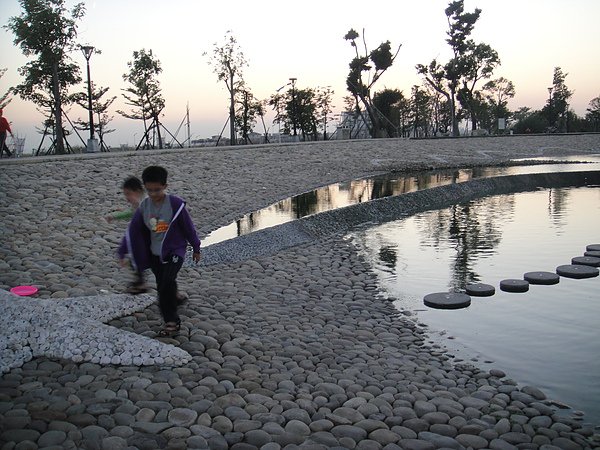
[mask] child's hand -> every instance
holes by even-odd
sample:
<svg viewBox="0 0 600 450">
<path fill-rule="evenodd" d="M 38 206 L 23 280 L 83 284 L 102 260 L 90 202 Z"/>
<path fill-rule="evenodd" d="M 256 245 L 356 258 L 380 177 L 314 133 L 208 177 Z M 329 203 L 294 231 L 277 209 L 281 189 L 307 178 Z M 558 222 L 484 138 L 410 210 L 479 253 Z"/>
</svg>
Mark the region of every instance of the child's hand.
<svg viewBox="0 0 600 450">
<path fill-rule="evenodd" d="M 199 262 L 201 257 L 200 252 L 196 252 L 198 253 L 193 253 L 193 254 L 192 258 L 195 263 L 197 263 Z"/>
<path fill-rule="evenodd" d="M 120 266 L 123 268 L 127 267 L 128 263 L 128 260 L 124 258 L 122 259 L 120 259 L 119 262 Z"/>
<path fill-rule="evenodd" d="M 105 219 L 108 223 L 112 223 L 113 219 L 114 218 L 110 215 L 104 217 Z"/>
</svg>

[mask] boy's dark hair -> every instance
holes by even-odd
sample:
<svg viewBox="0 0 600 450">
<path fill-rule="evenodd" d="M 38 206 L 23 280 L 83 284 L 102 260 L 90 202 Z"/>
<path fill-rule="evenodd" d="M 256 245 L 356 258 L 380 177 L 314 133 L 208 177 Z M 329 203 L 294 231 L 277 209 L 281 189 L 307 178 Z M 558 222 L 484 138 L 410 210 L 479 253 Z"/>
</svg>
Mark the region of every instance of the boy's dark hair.
<svg viewBox="0 0 600 450">
<path fill-rule="evenodd" d="M 150 166 L 145 168 L 142 174 L 142 179 L 144 184 L 148 182 L 157 182 L 161 184 L 166 185 L 167 183 L 167 179 L 168 173 L 166 169 L 160 166 Z"/>
<path fill-rule="evenodd" d="M 123 183 L 122 185 L 122 189 L 127 189 L 133 191 L 143 191 L 144 189 L 142 183 L 140 179 L 134 176 L 129 176 L 131 177 L 126 178 Z"/>
</svg>

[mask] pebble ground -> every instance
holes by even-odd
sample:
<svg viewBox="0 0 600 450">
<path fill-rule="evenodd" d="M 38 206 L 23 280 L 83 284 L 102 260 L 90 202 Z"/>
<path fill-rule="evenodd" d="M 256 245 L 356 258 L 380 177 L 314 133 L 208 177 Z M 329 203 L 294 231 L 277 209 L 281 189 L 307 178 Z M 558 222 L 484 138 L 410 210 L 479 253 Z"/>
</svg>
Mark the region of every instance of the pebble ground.
<svg viewBox="0 0 600 450">
<path fill-rule="evenodd" d="M 343 237 L 337 235 L 265 256 L 233 263 L 181 269 L 180 286 L 191 298 L 180 310 L 184 326 L 179 336 L 163 339 L 188 351 L 194 359 L 181 368 L 112 366 L 37 358 L 0 376 L 0 449 L 265 449 L 507 449 L 579 449 L 600 447 L 600 430 L 579 414 L 558 414 L 553 402 L 534 386 L 518 386 L 500 367 L 487 370 L 457 362 L 429 338 L 425 328 L 399 312 L 380 295 L 374 274 Z M 122 291 L 129 275 L 119 269 L 113 255 L 126 224 L 104 222 L 102 216 L 124 204 L 118 189 L 121 180 L 151 164 L 162 164 L 170 171 L 170 191 L 186 199 L 201 236 L 272 202 L 324 185 L 386 171 L 499 164 L 513 158 L 600 153 L 600 134 L 563 136 L 523 136 L 429 140 L 391 140 L 361 141 L 32 158 L 0 162 L 0 289 L 22 284 L 36 284 L 39 298 L 71 297 Z M 111 321 L 113 326 L 154 338 L 162 323 L 155 304 L 142 312 Z"/>
</svg>

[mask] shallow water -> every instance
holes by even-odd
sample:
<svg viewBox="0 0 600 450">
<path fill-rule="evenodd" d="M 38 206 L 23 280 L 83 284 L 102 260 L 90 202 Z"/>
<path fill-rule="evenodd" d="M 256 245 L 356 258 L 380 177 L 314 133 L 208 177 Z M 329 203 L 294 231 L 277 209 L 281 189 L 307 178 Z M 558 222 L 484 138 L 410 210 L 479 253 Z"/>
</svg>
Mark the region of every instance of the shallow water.
<svg viewBox="0 0 600 450">
<path fill-rule="evenodd" d="M 280 201 L 260 210 L 245 215 L 238 220 L 211 233 L 201 240 L 205 246 L 220 242 L 263 229 L 285 223 L 307 216 L 372 200 L 455 183 L 465 182 L 473 179 L 532 173 L 557 172 L 588 170 L 600 170 L 600 155 L 560 157 L 562 163 L 540 164 L 540 162 L 549 160 L 549 158 L 533 158 L 526 160 L 535 162 L 535 165 L 521 165 L 501 167 L 441 170 L 410 174 L 388 173 L 367 178 L 332 184 Z"/>
<path fill-rule="evenodd" d="M 431 211 L 355 232 L 350 236 L 375 268 L 382 288 L 393 298 L 397 309 L 411 312 L 434 333 L 439 335 L 458 360 L 473 360 L 490 368 L 499 367 L 520 383 L 538 386 L 550 397 L 585 413 L 585 419 L 599 423 L 600 417 L 600 277 L 578 280 L 561 277 L 559 284 L 552 286 L 531 285 L 528 293 L 506 293 L 499 290 L 499 281 L 510 278 L 522 278 L 526 271 L 554 271 L 557 266 L 570 263 L 572 257 L 583 255 L 586 245 L 600 242 L 600 187 L 553 189 L 484 198 L 442 210 Z M 423 296 L 432 292 L 461 291 L 469 282 L 483 282 L 497 287 L 493 297 L 472 297 L 472 306 L 461 310 L 435 310 L 423 306 Z"/>
</svg>

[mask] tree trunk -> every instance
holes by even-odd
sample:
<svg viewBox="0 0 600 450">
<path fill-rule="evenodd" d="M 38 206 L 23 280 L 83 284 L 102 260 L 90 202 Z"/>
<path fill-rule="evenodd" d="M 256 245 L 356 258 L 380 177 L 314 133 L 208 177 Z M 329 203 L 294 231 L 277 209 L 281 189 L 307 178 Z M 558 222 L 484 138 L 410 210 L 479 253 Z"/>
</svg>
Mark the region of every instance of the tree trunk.
<svg viewBox="0 0 600 450">
<path fill-rule="evenodd" d="M 362 102 L 365 107 L 368 116 L 371 123 L 370 128 L 367 123 L 370 134 L 372 138 L 377 138 L 379 134 L 379 121 L 377 117 L 374 113 L 372 105 L 367 97 L 360 96 Z"/>
<path fill-rule="evenodd" d="M 453 137 L 458 137 L 460 134 L 458 125 L 458 121 L 456 115 L 456 108 L 455 91 L 451 89 L 451 113 L 452 129 L 452 133 Z"/>
<path fill-rule="evenodd" d="M 56 149 L 55 150 L 56 154 L 65 154 L 63 126 L 62 125 L 62 108 L 60 94 L 58 75 L 58 64 L 56 61 L 52 66 L 52 84 L 54 100 L 54 111 L 56 136 L 55 145 Z"/>
<path fill-rule="evenodd" d="M 158 114 L 156 114 L 154 118 L 154 119 L 156 126 L 158 138 L 159 149 L 162 149 L 163 147 L 162 137 L 161 135 L 160 128 L 160 124 Z"/>
<path fill-rule="evenodd" d="M 229 110 L 230 132 L 230 145 L 236 145 L 235 122 L 235 96 L 234 77 L 233 73 L 230 73 L 230 106 Z"/>
</svg>

